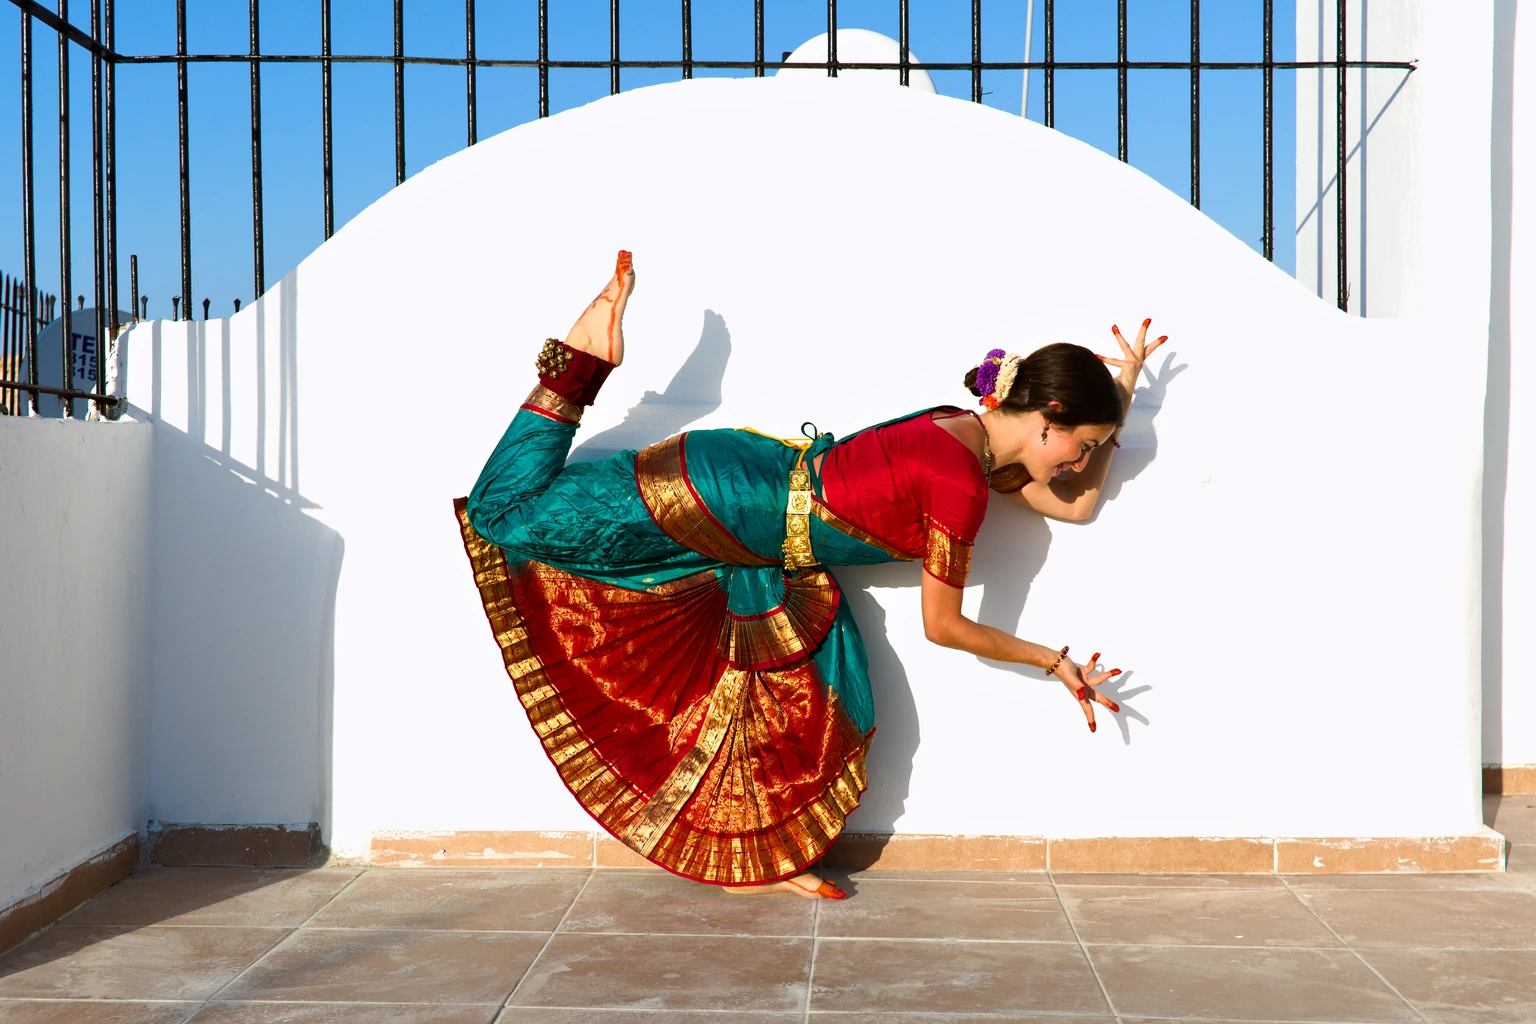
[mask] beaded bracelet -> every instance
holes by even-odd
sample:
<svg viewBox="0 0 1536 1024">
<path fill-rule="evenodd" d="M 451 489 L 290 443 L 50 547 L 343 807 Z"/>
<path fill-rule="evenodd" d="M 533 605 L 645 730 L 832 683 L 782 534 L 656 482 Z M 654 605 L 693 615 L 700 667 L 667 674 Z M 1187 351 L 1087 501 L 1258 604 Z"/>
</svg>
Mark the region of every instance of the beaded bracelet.
<svg viewBox="0 0 1536 1024">
<path fill-rule="evenodd" d="M 1050 667 L 1045 670 L 1046 675 L 1053 675 L 1061 663 L 1065 659 L 1070 647 L 1064 646 L 1061 650 L 1055 662 Z"/>
</svg>

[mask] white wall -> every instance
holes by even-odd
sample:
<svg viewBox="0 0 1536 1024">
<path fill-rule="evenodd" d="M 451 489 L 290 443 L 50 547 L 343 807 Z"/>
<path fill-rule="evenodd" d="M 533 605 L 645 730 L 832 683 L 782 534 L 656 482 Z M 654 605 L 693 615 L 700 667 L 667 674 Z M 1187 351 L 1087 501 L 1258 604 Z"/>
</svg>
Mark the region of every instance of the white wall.
<svg viewBox="0 0 1536 1024">
<path fill-rule="evenodd" d="M 1536 657 L 1536 471 L 1536 419 L 1529 398 L 1536 383 L 1536 199 L 1529 182 L 1536 164 L 1536 7 L 1528 0 L 1519 11 L 1515 0 L 1501 0 L 1496 6 L 1492 167 L 1493 207 L 1491 334 L 1488 385 L 1487 430 L 1485 601 L 1483 760 L 1487 763 L 1536 765 L 1536 681 L 1525 667 Z"/>
<path fill-rule="evenodd" d="M 6 907 L 35 886 L 141 828 L 147 809 L 149 542 L 151 447 L 147 424 L 47 420 L 0 416 L 0 907 Z"/>
<path fill-rule="evenodd" d="M 285 554 L 308 602 L 328 551 L 346 545 L 334 599 L 334 647 L 308 634 L 262 631 L 267 650 L 291 642 L 334 672 L 333 846 L 355 854 L 374 830 L 588 828 L 528 729 L 480 609 L 451 513 L 533 380 L 532 359 L 543 337 L 561 334 L 606 278 L 616 248 L 633 249 L 640 277 L 627 324 L 630 352 L 580 434 L 614 443 L 642 444 L 683 426 L 751 426 L 790 435 L 806 418 L 840 434 L 922 405 L 967 400 L 959 377 L 985 350 L 1073 339 L 1110 352 L 1109 326 L 1149 316 L 1173 337 L 1140 392 L 1100 515 L 1089 525 L 1053 524 L 997 503 L 983 532 L 966 607 L 985 621 L 1045 643 L 1099 651 L 1128 671 L 1110 688 L 1126 711 L 1093 736 L 1057 684 L 922 641 L 915 564 L 839 572 L 872 653 L 879 729 L 871 760 L 872 790 L 849 826 L 871 830 L 1072 835 L 1326 835 L 1466 833 L 1478 829 L 1478 525 L 1485 327 L 1462 342 L 1471 357 L 1441 360 L 1443 323 L 1363 320 L 1338 313 L 1150 178 L 1080 143 L 993 109 L 907 90 L 861 91 L 829 81 L 700 80 L 634 91 L 507 132 L 422 172 L 346 226 L 264 299 L 229 321 L 231 395 L 256 394 L 254 346 L 267 345 L 266 400 L 233 410 L 228 447 L 263 488 L 339 538 Z M 147 409 L 174 389 L 163 381 L 227 328 L 217 322 L 139 326 L 128 335 L 130 400 Z M 186 806 L 217 806 L 251 767 L 240 750 L 207 745 L 230 762 L 178 776 Z M 160 410 L 212 459 L 223 414 Z M 1425 365 L 1443 399 L 1431 429 L 1415 430 Z M 235 542 L 225 523 L 190 516 L 177 532 L 207 531 L 196 543 Z M 230 612 L 282 620 L 269 592 Z M 205 659 L 224 667 L 240 650 L 228 640 Z M 196 692 L 191 671 L 156 699 Z M 465 303 L 416 302 L 418 295 L 464 295 Z"/>
</svg>

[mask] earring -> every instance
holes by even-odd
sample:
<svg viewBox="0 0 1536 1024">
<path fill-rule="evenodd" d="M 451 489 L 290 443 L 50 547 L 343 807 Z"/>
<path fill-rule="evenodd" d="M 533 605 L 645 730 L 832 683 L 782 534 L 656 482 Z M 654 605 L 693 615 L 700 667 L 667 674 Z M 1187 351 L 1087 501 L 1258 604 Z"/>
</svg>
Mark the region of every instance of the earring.
<svg viewBox="0 0 1536 1024">
<path fill-rule="evenodd" d="M 1046 428 L 1042 430 L 1041 439 L 1041 443 L 1043 444 L 1047 443 L 1048 439 L 1048 432 L 1049 428 L 1048 424 Z"/>
</svg>

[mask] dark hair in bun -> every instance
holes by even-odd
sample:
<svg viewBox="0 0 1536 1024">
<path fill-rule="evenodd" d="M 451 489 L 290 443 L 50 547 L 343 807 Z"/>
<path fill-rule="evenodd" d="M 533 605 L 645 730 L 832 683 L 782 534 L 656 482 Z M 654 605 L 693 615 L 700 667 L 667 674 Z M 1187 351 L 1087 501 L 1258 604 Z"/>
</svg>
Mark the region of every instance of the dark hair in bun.
<svg viewBox="0 0 1536 1024">
<path fill-rule="evenodd" d="M 1038 349 L 1022 360 L 1009 393 L 1001 397 L 996 411 L 1015 415 L 1038 410 L 1051 422 L 1066 427 L 1119 423 L 1123 416 L 1121 394 L 1108 368 L 1095 353 L 1085 347 L 1069 343 L 1054 343 Z M 974 396 L 984 397 L 977 384 L 978 368 L 973 368 L 965 374 L 964 385 Z M 1059 404 L 1060 410 L 1049 407 L 1052 402 Z"/>
</svg>

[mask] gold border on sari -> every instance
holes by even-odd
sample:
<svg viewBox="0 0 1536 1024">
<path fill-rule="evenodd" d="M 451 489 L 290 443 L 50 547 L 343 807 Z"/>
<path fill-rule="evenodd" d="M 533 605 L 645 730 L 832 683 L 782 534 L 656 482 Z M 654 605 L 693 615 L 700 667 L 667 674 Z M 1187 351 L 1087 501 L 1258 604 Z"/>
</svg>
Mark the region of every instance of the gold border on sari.
<svg viewBox="0 0 1536 1024">
<path fill-rule="evenodd" d="M 903 552 L 887 542 L 865 531 L 842 517 L 825 504 L 818 498 L 813 496 L 810 513 L 835 530 L 853 539 L 878 549 L 893 559 L 908 561 L 916 560 L 917 556 Z"/>
<path fill-rule="evenodd" d="M 927 552 L 924 559 L 924 569 L 939 581 L 956 588 L 963 588 L 968 575 L 973 545 L 965 542 L 949 533 L 931 518 L 925 517 L 927 528 Z"/>
<path fill-rule="evenodd" d="M 710 512 L 687 478 L 684 433 L 649 446 L 637 454 L 635 471 L 638 490 L 642 500 L 657 525 L 677 543 L 708 558 L 730 565 L 743 566 L 765 566 L 778 564 L 776 560 L 765 558 L 752 551 L 735 538 Z"/>
<path fill-rule="evenodd" d="M 718 650 L 734 666 L 751 669 L 770 668 L 786 664 L 813 651 L 830 632 L 840 599 L 840 591 L 831 576 L 824 571 L 785 576 L 785 596 L 779 606 L 765 613 L 754 615 L 739 615 L 728 611 L 721 627 Z"/>
<path fill-rule="evenodd" d="M 540 414 L 557 421 L 572 424 L 579 423 L 584 407 L 571 402 L 542 384 L 536 385 L 520 408 Z"/>
</svg>

